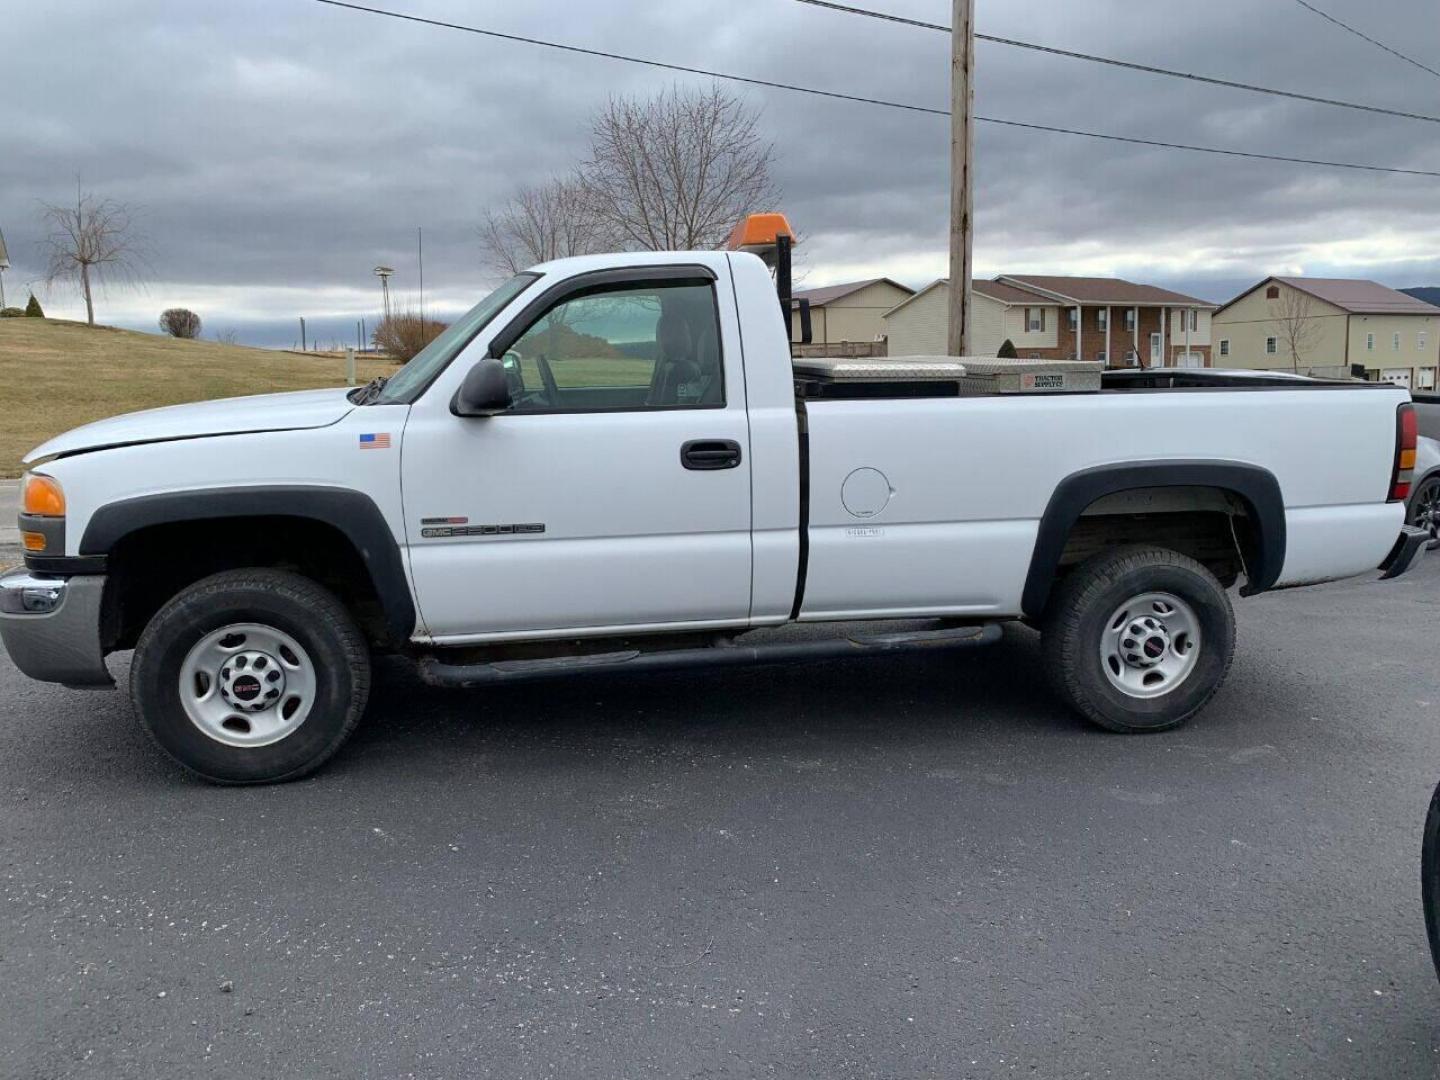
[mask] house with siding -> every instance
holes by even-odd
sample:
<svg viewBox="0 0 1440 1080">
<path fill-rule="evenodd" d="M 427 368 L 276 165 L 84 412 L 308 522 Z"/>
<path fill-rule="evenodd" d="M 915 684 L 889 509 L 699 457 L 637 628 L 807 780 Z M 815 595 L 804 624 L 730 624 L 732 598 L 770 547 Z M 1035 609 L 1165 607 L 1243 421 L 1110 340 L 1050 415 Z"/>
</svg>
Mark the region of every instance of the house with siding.
<svg viewBox="0 0 1440 1080">
<path fill-rule="evenodd" d="M 795 292 L 793 297 L 810 301 L 812 327 L 812 344 L 816 346 L 832 346 L 854 342 L 873 343 L 882 339 L 885 331 L 883 315 L 913 294 L 914 290 L 888 278 L 874 278 Z M 792 317 L 792 342 L 800 339 L 799 315 L 795 313 Z"/>
<path fill-rule="evenodd" d="M 1112 278 L 1018 275 L 1001 275 L 993 280 L 972 282 L 972 353 L 993 356 L 1008 339 L 1022 358 L 1102 360 L 1110 366 L 1210 366 L 1210 319 L 1216 305 L 1172 291 Z M 941 278 L 888 311 L 884 319 L 889 355 L 938 355 L 946 352 L 948 324 L 948 281 Z"/>
<path fill-rule="evenodd" d="M 1218 366 L 1284 370 L 1327 377 L 1346 377 L 1362 368 L 1367 379 L 1390 382 L 1415 390 L 1434 390 L 1440 359 L 1440 308 L 1370 280 L 1269 276 L 1217 310 L 1213 320 Z"/>
</svg>

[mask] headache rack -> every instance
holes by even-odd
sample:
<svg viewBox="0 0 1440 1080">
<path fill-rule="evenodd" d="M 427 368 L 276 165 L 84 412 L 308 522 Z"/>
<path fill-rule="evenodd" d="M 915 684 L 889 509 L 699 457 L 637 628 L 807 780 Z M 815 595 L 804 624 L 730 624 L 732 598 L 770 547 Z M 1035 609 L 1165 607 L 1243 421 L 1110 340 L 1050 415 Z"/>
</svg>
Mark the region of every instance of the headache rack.
<svg viewBox="0 0 1440 1080">
<path fill-rule="evenodd" d="M 803 357 L 792 361 L 797 395 L 804 398 L 863 398 L 936 397 L 1099 392 L 1103 365 L 1100 361 L 1060 361 L 1037 359 L 1007 359 L 986 357 L 901 356 L 876 358 Z"/>
</svg>

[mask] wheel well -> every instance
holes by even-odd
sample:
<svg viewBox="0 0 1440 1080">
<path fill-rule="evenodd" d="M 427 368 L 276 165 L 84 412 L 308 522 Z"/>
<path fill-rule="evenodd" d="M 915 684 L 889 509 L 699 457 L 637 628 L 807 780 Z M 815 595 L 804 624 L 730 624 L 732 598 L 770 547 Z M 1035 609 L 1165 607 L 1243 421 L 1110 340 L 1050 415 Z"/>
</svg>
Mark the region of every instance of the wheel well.
<svg viewBox="0 0 1440 1080">
<path fill-rule="evenodd" d="M 1153 544 L 1179 552 L 1205 565 L 1226 588 L 1234 584 L 1242 573 L 1250 573 L 1259 563 L 1259 539 L 1251 504 L 1238 494 L 1219 487 L 1191 486 L 1187 487 L 1141 487 L 1108 494 L 1090 503 L 1081 513 L 1066 536 L 1057 567 L 1057 578 L 1092 556 L 1119 545 L 1135 543 Z"/>
<path fill-rule="evenodd" d="M 245 567 L 267 567 L 293 570 L 325 586 L 339 598 L 373 645 L 387 641 L 384 610 L 369 569 L 353 542 L 338 528 L 320 520 L 277 515 L 203 519 L 144 526 L 124 535 L 110 548 L 107 567 L 108 576 L 102 613 L 102 635 L 106 652 L 133 647 L 146 625 L 163 604 L 187 586 L 214 573 Z"/>
</svg>

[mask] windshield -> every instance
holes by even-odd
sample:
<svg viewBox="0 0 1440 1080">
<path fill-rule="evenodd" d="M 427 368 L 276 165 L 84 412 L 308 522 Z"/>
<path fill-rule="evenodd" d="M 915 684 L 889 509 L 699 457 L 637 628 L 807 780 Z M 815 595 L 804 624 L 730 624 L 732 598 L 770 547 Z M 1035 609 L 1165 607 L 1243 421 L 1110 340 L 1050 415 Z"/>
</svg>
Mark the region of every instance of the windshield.
<svg viewBox="0 0 1440 1080">
<path fill-rule="evenodd" d="M 378 404 L 412 403 L 455 356 L 512 300 L 539 277 L 533 273 L 521 273 L 508 280 L 448 327 L 389 379 L 374 400 Z"/>
</svg>

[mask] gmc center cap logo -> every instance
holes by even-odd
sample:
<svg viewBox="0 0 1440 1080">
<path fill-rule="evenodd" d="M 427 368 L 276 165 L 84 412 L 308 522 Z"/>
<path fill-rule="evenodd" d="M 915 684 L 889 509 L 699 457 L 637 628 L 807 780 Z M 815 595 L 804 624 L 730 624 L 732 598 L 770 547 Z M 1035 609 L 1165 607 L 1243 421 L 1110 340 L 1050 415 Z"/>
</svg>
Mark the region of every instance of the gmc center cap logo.
<svg viewBox="0 0 1440 1080">
<path fill-rule="evenodd" d="M 232 694 L 241 700 L 248 702 L 258 697 L 261 691 L 261 684 L 257 678 L 249 675 L 244 675 L 235 679 L 231 686 Z"/>
</svg>

